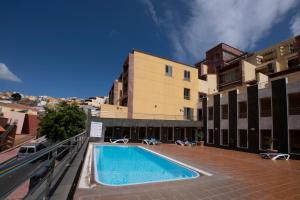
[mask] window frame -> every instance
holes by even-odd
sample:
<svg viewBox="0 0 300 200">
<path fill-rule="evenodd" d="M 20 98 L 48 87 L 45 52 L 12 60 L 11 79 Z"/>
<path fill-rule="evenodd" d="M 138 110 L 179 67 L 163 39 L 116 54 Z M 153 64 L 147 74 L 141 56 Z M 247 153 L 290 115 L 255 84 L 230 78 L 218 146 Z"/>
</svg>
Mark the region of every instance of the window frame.
<svg viewBox="0 0 300 200">
<path fill-rule="evenodd" d="M 206 129 L 208 130 L 207 133 L 207 143 L 209 144 L 214 144 L 214 130 L 212 129 Z M 212 143 L 210 141 L 210 137 L 211 139 L 210 135 L 212 132 Z"/>
<path fill-rule="evenodd" d="M 215 107 L 211 106 L 209 107 L 208 108 L 208 120 L 213 120 L 214 118 L 214 108 Z M 210 108 L 212 111 L 212 113 L 210 113 Z"/>
<path fill-rule="evenodd" d="M 260 138 L 258 139 L 260 139 L 260 143 L 259 148 L 261 150 L 266 150 L 269 148 L 265 148 L 261 147 L 263 146 L 262 140 L 263 142 L 262 137 L 262 131 L 270 131 L 270 136 L 273 140 L 273 133 L 272 129 L 260 129 L 259 132 L 260 136 L 259 134 Z M 269 149 L 273 149 L 274 145 L 274 142 L 271 143 L 273 144 L 271 144 Z"/>
<path fill-rule="evenodd" d="M 287 94 L 288 96 L 288 115 L 300 115 L 300 106 L 300 102 L 298 101 L 293 101 L 294 104 L 296 102 L 299 103 L 299 106 L 293 107 L 291 107 L 291 96 L 298 94 L 300 97 L 300 92 L 296 92 Z M 299 110 L 295 110 L 297 111 L 293 110 L 296 108 L 297 109 L 299 109 Z"/>
<path fill-rule="evenodd" d="M 184 70 L 184 80 L 186 81 L 190 81 L 190 71 L 186 70 Z"/>
<path fill-rule="evenodd" d="M 170 65 L 165 65 L 165 76 L 167 76 L 172 77 L 173 73 L 172 74 L 173 70 L 173 67 Z"/>
<path fill-rule="evenodd" d="M 288 131 L 289 137 L 289 151 L 291 154 L 300 155 L 300 150 L 297 154 L 297 152 L 293 152 L 292 150 L 292 146 L 291 137 L 292 139 L 291 135 L 292 131 L 299 131 L 300 133 L 300 129 L 291 129 Z M 298 134 L 300 134 L 299 132 Z"/>
<path fill-rule="evenodd" d="M 241 119 L 247 119 L 248 117 L 248 110 L 247 105 L 248 107 L 248 102 L 246 101 L 241 101 L 239 102 L 238 103 L 238 118 Z M 244 103 L 246 104 L 245 109 L 246 107 L 246 112 L 241 113 L 241 104 Z"/>
<path fill-rule="evenodd" d="M 221 145 L 224 146 L 229 146 L 229 130 L 227 129 L 221 129 L 221 136 L 220 141 L 221 139 Z M 223 134 L 224 132 L 222 131 L 227 131 L 227 144 L 224 144 L 223 141 Z"/>
<path fill-rule="evenodd" d="M 104 135 L 105 133 L 104 137 L 107 138 L 113 138 L 114 136 L 113 135 L 113 131 L 114 133 L 113 127 L 106 127 L 106 129 Z M 105 134 L 107 133 L 107 132 L 111 134 L 109 135 Z"/>
<path fill-rule="evenodd" d="M 184 107 L 183 112 L 184 110 L 184 119 L 187 120 L 193 120 L 193 108 L 188 107 Z M 189 117 L 188 114 L 188 112 L 189 113 Z M 189 110 L 190 112 L 187 111 Z"/>
<path fill-rule="evenodd" d="M 244 149 L 248 149 L 249 145 L 249 139 L 248 130 L 246 129 L 238 129 L 238 133 L 237 138 L 238 136 L 237 141 L 237 147 L 240 148 Z M 247 143 L 246 147 L 242 147 L 240 144 L 240 136 L 241 132 L 239 131 L 245 131 L 245 132 L 247 136 Z"/>
<path fill-rule="evenodd" d="M 167 127 L 167 141 L 174 141 L 174 132 L 173 127 Z M 172 129 L 172 138 L 173 139 L 169 140 L 169 130 Z"/>
<path fill-rule="evenodd" d="M 147 136 L 147 128 L 145 127 L 138 127 L 138 140 L 144 140 Z M 144 137 L 142 138 L 140 138 L 140 129 L 143 128 L 144 128 Z"/>
<path fill-rule="evenodd" d="M 272 101 L 271 97 L 262 97 L 264 98 L 260 98 L 259 101 L 259 107 L 260 117 L 272 117 Z M 264 111 L 262 110 L 263 106 L 262 108 L 262 102 L 266 100 L 266 99 L 270 99 L 270 110 Z"/>
<path fill-rule="evenodd" d="M 188 88 L 184 88 L 184 99 L 186 100 L 190 100 L 191 98 L 191 90 Z M 188 94 L 189 95 L 186 95 L 186 91 Z"/>
<path fill-rule="evenodd" d="M 221 107 L 221 119 L 224 120 L 228 120 L 229 116 L 229 108 L 228 104 L 222 104 Z M 226 106 L 227 110 L 227 114 L 225 116 L 224 114 L 223 110 L 224 111 L 223 107 Z"/>
</svg>

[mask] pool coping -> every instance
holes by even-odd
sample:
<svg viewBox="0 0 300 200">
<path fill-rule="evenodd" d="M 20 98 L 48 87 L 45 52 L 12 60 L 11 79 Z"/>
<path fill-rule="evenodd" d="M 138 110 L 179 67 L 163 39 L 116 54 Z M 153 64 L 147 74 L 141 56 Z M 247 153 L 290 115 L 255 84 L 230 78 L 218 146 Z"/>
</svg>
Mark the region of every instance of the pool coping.
<svg viewBox="0 0 300 200">
<path fill-rule="evenodd" d="M 143 149 L 153 153 L 164 158 L 168 160 L 170 160 L 180 165 L 185 167 L 186 168 L 190 169 L 199 173 L 206 176 L 213 176 L 213 174 L 197 168 L 190 165 L 177 160 L 170 157 L 154 151 L 146 148 L 142 146 L 140 146 L 136 145 L 139 147 Z M 198 175 L 197 177 L 199 177 Z"/>
<path fill-rule="evenodd" d="M 145 147 L 137 144 L 127 145 L 129 144 L 121 144 L 101 143 L 90 143 L 88 147 L 88 148 L 86 156 L 81 173 L 79 181 L 78 188 L 84 189 L 85 188 L 92 188 L 100 185 L 104 186 L 113 187 L 122 187 L 138 185 L 150 184 L 154 184 L 179 181 L 184 181 L 198 178 L 200 175 L 209 176 L 213 176 L 213 174 L 203 170 L 197 168 L 160 153 L 156 152 Z M 99 180 L 98 179 L 98 173 L 95 169 L 96 161 L 95 163 L 94 152 L 95 146 L 113 146 L 126 147 L 133 146 L 141 148 L 154 154 L 168 160 L 168 161 L 173 162 L 183 167 L 193 171 L 197 172 L 197 176 L 193 177 L 185 178 L 172 179 L 160 181 L 152 181 L 137 183 L 117 185 L 112 185 L 104 183 Z"/>
</svg>

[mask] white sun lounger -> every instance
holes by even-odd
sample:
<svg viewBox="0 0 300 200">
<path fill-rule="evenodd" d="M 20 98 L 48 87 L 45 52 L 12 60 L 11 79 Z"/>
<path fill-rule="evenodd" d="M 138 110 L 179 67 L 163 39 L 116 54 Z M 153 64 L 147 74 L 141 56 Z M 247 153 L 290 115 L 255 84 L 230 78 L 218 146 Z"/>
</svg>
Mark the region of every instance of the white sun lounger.
<svg viewBox="0 0 300 200">
<path fill-rule="evenodd" d="M 260 155 L 262 158 L 274 160 L 281 159 L 289 160 L 290 156 L 289 154 L 279 153 L 260 153 Z"/>
<path fill-rule="evenodd" d="M 129 141 L 130 140 L 126 138 L 123 138 L 119 139 L 110 139 L 110 143 L 122 143 L 127 144 Z"/>
<path fill-rule="evenodd" d="M 161 143 L 160 141 L 155 139 L 156 138 L 153 138 L 149 139 L 145 139 L 141 142 L 146 144 L 149 145 L 157 145 Z"/>
<path fill-rule="evenodd" d="M 186 145 L 183 141 L 179 140 L 177 140 L 176 139 L 175 144 L 182 146 L 186 146 Z"/>
<path fill-rule="evenodd" d="M 176 139 L 175 144 L 183 146 L 188 146 L 193 147 L 191 146 L 196 146 L 196 143 L 195 142 L 185 141 L 177 140 Z"/>
</svg>

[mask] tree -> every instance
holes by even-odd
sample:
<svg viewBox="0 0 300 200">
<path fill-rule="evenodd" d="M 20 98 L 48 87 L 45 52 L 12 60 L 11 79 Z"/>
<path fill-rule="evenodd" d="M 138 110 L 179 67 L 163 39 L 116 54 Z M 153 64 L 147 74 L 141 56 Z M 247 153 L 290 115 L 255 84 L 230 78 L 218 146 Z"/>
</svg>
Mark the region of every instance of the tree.
<svg viewBox="0 0 300 200">
<path fill-rule="evenodd" d="M 86 117 L 84 111 L 74 104 L 69 105 L 64 102 L 58 105 L 57 107 L 53 108 L 45 107 L 45 115 L 41 118 L 39 131 L 40 135 L 45 135 L 51 142 L 55 142 L 64 140 L 76 135 L 83 131 L 85 128 L 85 121 Z"/>
<path fill-rule="evenodd" d="M 19 93 L 13 93 L 11 96 L 12 100 L 15 101 L 20 101 L 22 97 Z"/>
</svg>

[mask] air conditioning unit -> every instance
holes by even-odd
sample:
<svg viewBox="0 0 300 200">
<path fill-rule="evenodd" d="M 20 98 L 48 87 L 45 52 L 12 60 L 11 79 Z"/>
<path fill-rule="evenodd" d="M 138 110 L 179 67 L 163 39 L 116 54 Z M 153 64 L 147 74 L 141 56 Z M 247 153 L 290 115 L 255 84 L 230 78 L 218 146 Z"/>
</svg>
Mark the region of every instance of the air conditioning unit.
<svg viewBox="0 0 300 200">
<path fill-rule="evenodd" d="M 279 51 L 280 49 L 280 54 L 282 57 L 285 53 L 285 46 L 280 46 Z"/>
</svg>

